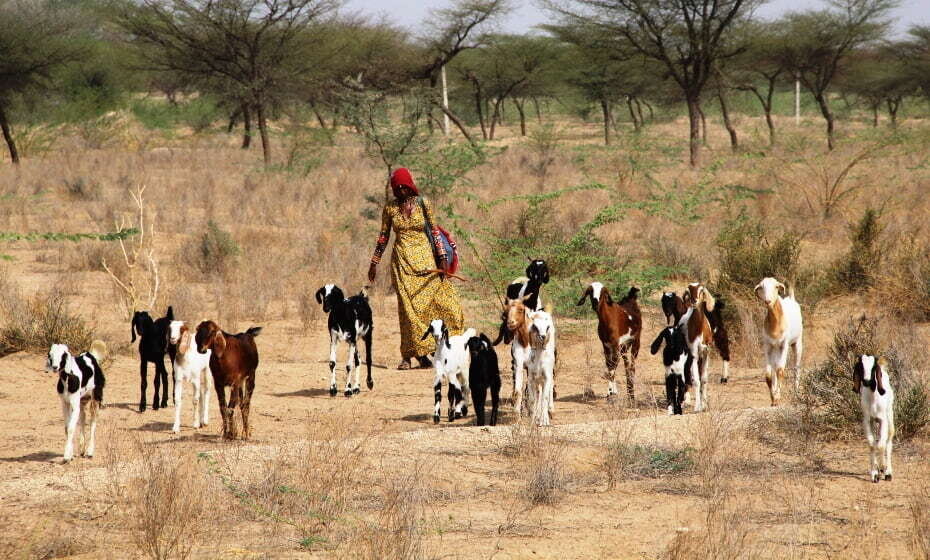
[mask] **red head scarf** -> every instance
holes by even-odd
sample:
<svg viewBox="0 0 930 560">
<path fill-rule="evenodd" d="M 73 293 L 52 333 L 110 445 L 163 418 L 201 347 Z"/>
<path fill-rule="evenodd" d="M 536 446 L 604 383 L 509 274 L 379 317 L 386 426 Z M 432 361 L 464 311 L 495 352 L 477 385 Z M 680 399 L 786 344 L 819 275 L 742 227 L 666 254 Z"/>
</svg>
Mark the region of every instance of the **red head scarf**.
<svg viewBox="0 0 930 560">
<path fill-rule="evenodd" d="M 408 169 L 403 167 L 395 170 L 392 174 L 390 179 L 391 187 L 396 198 L 399 194 L 400 187 L 406 186 L 413 190 L 414 194 L 418 195 L 419 193 L 411 174 Z"/>
</svg>

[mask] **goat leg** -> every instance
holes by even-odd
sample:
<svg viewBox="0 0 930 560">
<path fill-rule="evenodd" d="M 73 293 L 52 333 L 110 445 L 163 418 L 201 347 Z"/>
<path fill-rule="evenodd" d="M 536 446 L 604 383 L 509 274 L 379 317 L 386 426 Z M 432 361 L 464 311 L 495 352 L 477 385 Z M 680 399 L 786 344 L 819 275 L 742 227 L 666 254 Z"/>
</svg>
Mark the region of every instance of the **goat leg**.
<svg viewBox="0 0 930 560">
<path fill-rule="evenodd" d="M 139 412 L 144 412 L 146 409 L 147 376 L 147 361 L 140 358 L 140 393 L 141 393 L 139 405 Z"/>
</svg>

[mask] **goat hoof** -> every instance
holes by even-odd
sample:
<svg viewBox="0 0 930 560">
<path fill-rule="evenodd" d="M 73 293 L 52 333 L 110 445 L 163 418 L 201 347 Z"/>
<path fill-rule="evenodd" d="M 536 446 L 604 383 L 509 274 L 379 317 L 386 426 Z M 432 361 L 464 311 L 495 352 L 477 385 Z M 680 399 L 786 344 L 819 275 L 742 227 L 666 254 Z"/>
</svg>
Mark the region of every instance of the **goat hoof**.
<svg viewBox="0 0 930 560">
<path fill-rule="evenodd" d="M 873 484 L 874 483 L 878 483 L 880 479 L 879 475 L 876 473 L 875 473 L 871 476 Z"/>
<path fill-rule="evenodd" d="M 145 412 L 146 408 L 147 408 L 145 403 L 140 403 L 139 408 L 139 412 Z"/>
<path fill-rule="evenodd" d="M 360 389 L 359 387 L 355 387 L 352 391 L 353 394 L 358 394 L 360 393 Z"/>
<path fill-rule="evenodd" d="M 893 480 L 892 479 L 892 473 L 886 473 L 884 476 L 884 480 L 889 481 Z"/>
<path fill-rule="evenodd" d="M 331 397 L 337 396 L 336 395 L 337 393 L 337 389 L 335 387 L 331 387 L 329 393 Z"/>
<path fill-rule="evenodd" d="M 345 397 L 351 397 L 353 394 L 352 390 L 350 389 L 346 389 L 344 393 Z"/>
<path fill-rule="evenodd" d="M 438 424 L 440 421 L 440 417 L 439 415 L 435 415 L 434 414 L 433 419 L 434 424 Z"/>
<path fill-rule="evenodd" d="M 467 406 L 463 406 L 461 414 L 462 417 L 464 417 L 468 415 L 468 408 Z"/>
<path fill-rule="evenodd" d="M 373 380 L 369 379 L 368 379 L 366 383 L 369 390 L 372 390 L 374 386 L 374 384 Z"/>
<path fill-rule="evenodd" d="M 720 382 L 722 384 L 727 384 L 728 382 L 728 378 L 721 377 Z"/>
</svg>

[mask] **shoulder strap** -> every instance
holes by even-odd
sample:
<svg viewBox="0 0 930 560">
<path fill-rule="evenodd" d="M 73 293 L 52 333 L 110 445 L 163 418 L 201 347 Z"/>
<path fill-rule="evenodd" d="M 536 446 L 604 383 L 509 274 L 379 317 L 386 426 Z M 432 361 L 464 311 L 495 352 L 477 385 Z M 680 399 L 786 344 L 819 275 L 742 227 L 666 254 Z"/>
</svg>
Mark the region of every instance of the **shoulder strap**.
<svg viewBox="0 0 930 560">
<path fill-rule="evenodd" d="M 425 207 L 424 198 L 422 197 L 418 197 L 418 202 L 424 218 L 425 227 L 424 227 L 426 235 L 435 259 L 438 260 L 438 254 L 433 233 L 433 227 Z"/>
</svg>

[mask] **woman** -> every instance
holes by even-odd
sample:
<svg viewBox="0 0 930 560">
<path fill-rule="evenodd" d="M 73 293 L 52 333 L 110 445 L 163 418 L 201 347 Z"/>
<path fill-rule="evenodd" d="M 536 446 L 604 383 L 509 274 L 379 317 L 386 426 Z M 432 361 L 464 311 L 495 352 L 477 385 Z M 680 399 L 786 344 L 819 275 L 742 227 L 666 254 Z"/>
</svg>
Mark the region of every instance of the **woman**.
<svg viewBox="0 0 930 560">
<path fill-rule="evenodd" d="M 368 274 L 369 282 L 374 282 L 381 257 L 387 245 L 392 228 L 395 233 L 395 243 L 391 264 L 392 282 L 397 294 L 401 339 L 401 362 L 397 369 L 410 369 L 412 358 L 417 358 L 420 367 L 429 367 L 431 363 L 427 355 L 435 349 L 435 341 L 430 337 L 420 340 L 432 319 L 443 319 L 451 335 L 462 334 L 464 320 L 457 293 L 450 280 L 438 273 L 434 252 L 444 257 L 445 253 L 436 228 L 431 204 L 420 197 L 410 172 L 405 168 L 398 168 L 391 176 L 391 186 L 395 199 L 385 205 L 382 215 L 382 226 Z M 425 230 L 427 220 L 433 227 L 429 238 Z M 441 259 L 441 269 L 446 270 L 445 259 Z"/>
</svg>

